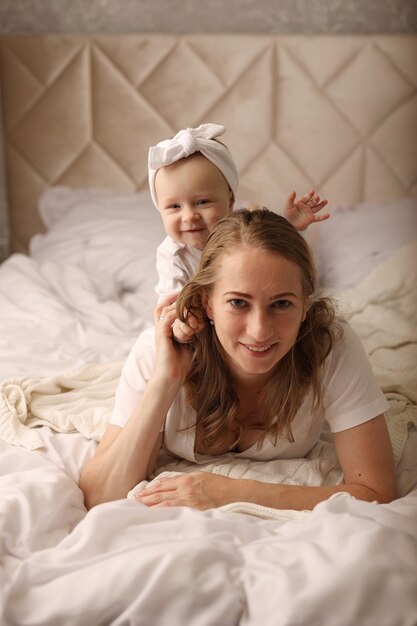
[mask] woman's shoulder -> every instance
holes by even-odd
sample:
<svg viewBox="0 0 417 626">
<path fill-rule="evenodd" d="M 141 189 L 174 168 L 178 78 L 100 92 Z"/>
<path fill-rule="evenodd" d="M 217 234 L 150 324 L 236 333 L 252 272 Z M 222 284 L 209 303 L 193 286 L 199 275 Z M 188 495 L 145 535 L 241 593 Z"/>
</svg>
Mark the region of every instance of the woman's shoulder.
<svg viewBox="0 0 417 626">
<path fill-rule="evenodd" d="M 330 425 L 333 432 L 345 430 L 369 420 L 384 412 L 388 407 L 387 403 L 375 377 L 368 357 L 359 336 L 348 322 L 342 321 L 340 323 L 343 333 L 337 341 L 327 360 L 322 382 L 324 391 L 323 400 L 326 418 Z"/>
<path fill-rule="evenodd" d="M 359 336 L 352 327 L 349 322 L 343 319 L 337 319 L 337 331 L 333 348 L 326 360 L 325 375 L 329 378 L 333 378 L 338 374 L 346 375 L 348 372 L 353 375 L 358 376 L 364 375 L 367 376 L 371 370 L 369 360 Z"/>
<path fill-rule="evenodd" d="M 336 318 L 335 325 L 334 336 L 335 334 L 334 350 L 343 352 L 344 350 L 357 348 L 358 346 L 362 351 L 363 349 L 361 341 L 359 337 L 349 322 L 343 318 Z"/>
</svg>

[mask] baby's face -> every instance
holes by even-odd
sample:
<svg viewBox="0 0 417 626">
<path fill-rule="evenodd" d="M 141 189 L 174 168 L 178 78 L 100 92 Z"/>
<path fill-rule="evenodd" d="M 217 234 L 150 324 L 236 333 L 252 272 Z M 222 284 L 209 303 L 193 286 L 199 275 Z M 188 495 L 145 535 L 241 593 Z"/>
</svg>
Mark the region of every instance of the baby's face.
<svg viewBox="0 0 417 626">
<path fill-rule="evenodd" d="M 218 168 L 199 152 L 189 157 L 182 159 L 160 169 L 157 173 L 155 179 L 155 189 L 164 227 L 167 233 L 177 242 L 186 244 L 201 250 L 209 233 L 215 224 L 232 211 L 233 203 L 233 195 L 225 178 Z"/>
</svg>

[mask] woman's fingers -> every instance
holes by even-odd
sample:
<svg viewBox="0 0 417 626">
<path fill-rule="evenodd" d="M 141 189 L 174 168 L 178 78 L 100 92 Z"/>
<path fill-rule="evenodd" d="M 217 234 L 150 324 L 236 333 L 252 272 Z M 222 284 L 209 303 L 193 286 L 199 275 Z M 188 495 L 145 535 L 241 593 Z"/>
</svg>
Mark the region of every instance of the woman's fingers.
<svg viewBox="0 0 417 626">
<path fill-rule="evenodd" d="M 162 311 L 160 316 L 159 317 L 159 321 L 164 321 L 168 319 L 173 320 L 176 316 L 176 312 L 175 307 L 173 308 L 169 308 L 165 307 Z"/>
<path fill-rule="evenodd" d="M 166 335 L 166 329 L 169 329 L 169 334 L 172 334 L 172 327 L 176 319 L 176 312 L 175 305 L 172 307 L 164 307 L 160 313 L 159 317 L 155 316 L 155 321 L 156 329 L 162 329 Z"/>
<path fill-rule="evenodd" d="M 161 301 L 154 310 L 154 320 L 156 325 L 159 322 L 164 320 L 168 313 L 175 311 L 176 305 L 176 301 L 178 297 L 178 293 L 174 293 L 167 296 L 163 299 Z"/>
<path fill-rule="evenodd" d="M 136 495 L 136 499 L 149 506 L 151 506 L 159 503 L 174 496 L 176 491 L 176 484 L 169 479 L 162 480 L 156 478 L 153 482 Z"/>
<path fill-rule="evenodd" d="M 137 500 L 150 507 L 177 506 L 187 506 L 202 510 L 218 507 L 230 501 L 227 494 L 228 487 L 233 479 L 199 471 L 187 473 L 174 477 L 167 477 L 153 483 L 147 487 L 136 496 Z"/>
</svg>

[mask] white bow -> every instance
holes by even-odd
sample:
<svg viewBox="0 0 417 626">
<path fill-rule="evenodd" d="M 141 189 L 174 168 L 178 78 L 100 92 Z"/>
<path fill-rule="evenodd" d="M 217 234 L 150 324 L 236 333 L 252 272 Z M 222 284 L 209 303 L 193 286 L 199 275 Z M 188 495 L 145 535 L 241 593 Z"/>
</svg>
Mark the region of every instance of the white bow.
<svg viewBox="0 0 417 626">
<path fill-rule="evenodd" d="M 216 124 L 209 123 L 200 125 L 198 128 L 189 128 L 179 131 L 172 139 L 168 139 L 160 142 L 155 146 L 151 147 L 149 151 L 148 162 L 148 167 L 155 170 L 172 163 L 182 158 L 187 157 L 203 148 L 207 146 L 207 140 L 212 140 L 224 133 L 226 127 Z"/>
<path fill-rule="evenodd" d="M 160 168 L 171 164 L 183 158 L 188 157 L 196 152 L 200 152 L 219 169 L 227 181 L 235 198 L 238 185 L 238 173 L 230 152 L 222 143 L 213 140 L 224 133 L 225 127 L 218 124 L 209 123 L 201 125 L 197 128 L 188 128 L 180 131 L 171 139 L 164 140 L 149 149 L 148 160 L 149 186 L 152 199 L 158 209 L 155 187 L 155 175 Z"/>
</svg>

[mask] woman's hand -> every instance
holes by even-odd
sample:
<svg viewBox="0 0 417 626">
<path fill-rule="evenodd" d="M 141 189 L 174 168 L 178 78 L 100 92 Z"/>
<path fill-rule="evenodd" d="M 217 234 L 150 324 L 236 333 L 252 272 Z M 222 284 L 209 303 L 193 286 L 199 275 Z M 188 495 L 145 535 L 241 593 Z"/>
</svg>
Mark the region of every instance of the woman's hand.
<svg viewBox="0 0 417 626">
<path fill-rule="evenodd" d="M 156 479 L 152 484 L 136 495 L 137 500 L 150 507 L 161 507 L 186 506 L 202 510 L 218 507 L 234 501 L 238 501 L 237 490 L 241 481 L 205 472 L 193 472 L 188 474 L 184 474 L 170 478 Z"/>
<path fill-rule="evenodd" d="M 161 377 L 165 380 L 172 382 L 177 382 L 180 387 L 185 380 L 190 368 L 192 354 L 192 350 L 186 345 L 181 345 L 177 342 L 174 342 L 173 329 L 174 322 L 177 320 L 176 315 L 176 301 L 179 294 L 175 293 L 163 299 L 154 310 L 155 337 L 156 345 L 156 354 L 155 377 Z"/>
</svg>

